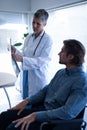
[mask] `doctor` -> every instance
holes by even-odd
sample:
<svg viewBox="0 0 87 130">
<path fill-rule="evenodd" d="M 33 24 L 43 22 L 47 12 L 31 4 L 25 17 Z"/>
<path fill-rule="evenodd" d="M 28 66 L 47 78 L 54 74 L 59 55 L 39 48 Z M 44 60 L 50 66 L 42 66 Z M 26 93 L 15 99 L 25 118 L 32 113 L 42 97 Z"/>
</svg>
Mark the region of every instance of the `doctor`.
<svg viewBox="0 0 87 130">
<path fill-rule="evenodd" d="M 33 95 L 36 93 L 41 89 L 47 84 L 49 83 L 48 78 L 47 73 L 48 75 L 49 64 L 51 60 L 52 50 L 52 41 L 49 35 L 44 31 L 44 27 L 46 26 L 49 15 L 47 11 L 43 9 L 40 9 L 36 11 L 33 17 L 32 25 L 34 33 L 30 35 L 27 36 L 24 43 L 23 52 L 21 53 L 12 46 L 12 55 L 15 60 L 22 63 L 22 67 L 21 70 L 23 70 L 23 77 L 24 77 L 23 81 L 24 82 L 26 82 L 26 85 L 23 86 L 23 91 L 25 92 L 26 90 L 26 94 L 24 94 L 23 98 L 27 98 L 25 97 Z M 27 69 L 28 74 L 29 75 L 25 78 L 25 74 L 24 73 Z M 26 79 L 26 81 L 28 77 L 28 89 L 27 91 L 27 83 L 24 79 Z"/>
</svg>

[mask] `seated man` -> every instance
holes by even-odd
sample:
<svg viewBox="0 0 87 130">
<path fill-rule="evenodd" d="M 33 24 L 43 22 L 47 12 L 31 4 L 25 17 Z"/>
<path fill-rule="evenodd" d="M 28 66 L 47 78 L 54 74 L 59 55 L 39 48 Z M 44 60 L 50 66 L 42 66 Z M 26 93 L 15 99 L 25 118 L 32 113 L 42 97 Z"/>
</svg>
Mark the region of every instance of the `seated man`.
<svg viewBox="0 0 87 130">
<path fill-rule="evenodd" d="M 70 120 L 74 118 L 79 114 L 86 104 L 87 102 L 87 79 L 86 74 L 83 70 L 83 65 L 85 53 L 85 49 L 83 45 L 78 41 L 74 39 L 71 39 L 63 41 L 64 44 L 61 50 L 58 55 L 59 55 L 59 62 L 60 64 L 64 64 L 67 67 L 58 71 L 54 77 L 48 85 L 46 86 L 36 94 L 30 97 L 28 97 L 20 103 L 11 109 L 1 113 L 0 116 L 0 130 L 39 130 L 39 129 L 41 122 L 53 120 L 55 119 Z M 32 108 L 27 108 L 26 106 L 30 104 L 32 104 Z"/>
</svg>

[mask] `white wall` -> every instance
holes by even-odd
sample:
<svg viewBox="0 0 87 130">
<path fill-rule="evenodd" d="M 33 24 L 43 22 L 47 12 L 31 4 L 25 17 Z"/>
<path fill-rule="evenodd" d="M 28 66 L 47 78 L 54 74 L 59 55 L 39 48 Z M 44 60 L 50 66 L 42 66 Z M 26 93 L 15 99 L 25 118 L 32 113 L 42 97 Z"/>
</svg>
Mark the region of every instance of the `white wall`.
<svg viewBox="0 0 87 130">
<path fill-rule="evenodd" d="M 29 12 L 31 8 L 31 5 L 30 0 L 0 0 L 0 11 L 5 11 L 10 12 L 8 11 L 13 12 Z"/>
</svg>

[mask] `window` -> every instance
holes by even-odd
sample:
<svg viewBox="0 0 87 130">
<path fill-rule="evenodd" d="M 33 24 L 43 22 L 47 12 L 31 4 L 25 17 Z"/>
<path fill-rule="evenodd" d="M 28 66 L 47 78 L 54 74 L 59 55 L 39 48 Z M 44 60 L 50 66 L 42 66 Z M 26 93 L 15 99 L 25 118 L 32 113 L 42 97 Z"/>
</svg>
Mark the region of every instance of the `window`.
<svg viewBox="0 0 87 130">
<path fill-rule="evenodd" d="M 58 57 L 57 55 L 60 50 L 60 49 L 63 44 L 62 45 L 63 40 L 68 39 L 76 39 L 82 42 L 87 49 L 87 27 L 86 29 L 87 23 L 87 4 L 85 4 L 79 5 L 81 4 L 74 6 L 73 7 L 69 7 L 64 9 L 60 9 L 59 11 L 59 9 L 55 11 L 51 11 L 49 12 L 50 16 L 48 22 L 48 24 L 45 29 L 46 29 L 47 32 L 52 36 L 54 43 L 54 52 L 56 52 L 54 59 L 55 59 L 53 63 L 55 63 L 56 67 L 53 68 L 56 68 L 57 71 L 61 65 L 58 65 Z M 85 59 L 85 63 L 84 65 L 86 72 L 87 70 L 87 62 Z M 85 58 L 86 60 L 87 58 L 87 53 Z"/>
<path fill-rule="evenodd" d="M 22 42 L 23 44 L 23 34 L 26 33 L 27 30 L 26 29 L 28 25 L 28 14 L 16 13 L 0 12 L 0 52 L 5 52 L 7 49 L 7 47 L 11 39 L 13 45 L 14 44 L 17 42 Z"/>
</svg>

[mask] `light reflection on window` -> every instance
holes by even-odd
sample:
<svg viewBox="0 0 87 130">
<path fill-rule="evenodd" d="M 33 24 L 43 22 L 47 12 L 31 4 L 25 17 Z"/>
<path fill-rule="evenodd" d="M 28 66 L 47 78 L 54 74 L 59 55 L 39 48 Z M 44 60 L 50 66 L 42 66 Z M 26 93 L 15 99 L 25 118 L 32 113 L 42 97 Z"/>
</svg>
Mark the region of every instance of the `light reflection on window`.
<svg viewBox="0 0 87 130">
<path fill-rule="evenodd" d="M 79 5 L 72 7 L 60 10 L 53 11 L 51 12 L 50 10 L 49 14 L 50 13 L 49 21 L 48 19 L 48 24 L 45 29 L 46 29 L 47 32 L 52 36 L 54 43 L 54 52 L 56 52 L 55 55 L 55 59 L 54 57 L 55 61 L 54 62 L 56 66 L 55 68 L 58 69 L 63 65 L 58 65 L 58 57 L 57 55 L 60 50 L 60 49 L 62 45 L 62 41 L 66 39 L 76 39 L 82 42 L 85 46 L 87 49 L 87 27 L 86 29 L 87 23 L 87 4 L 82 4 L 84 5 Z M 87 72 L 87 60 L 86 60 L 85 61 L 85 65 L 84 63 L 85 69 Z M 87 55 L 86 55 L 85 59 L 87 59 Z"/>
</svg>

